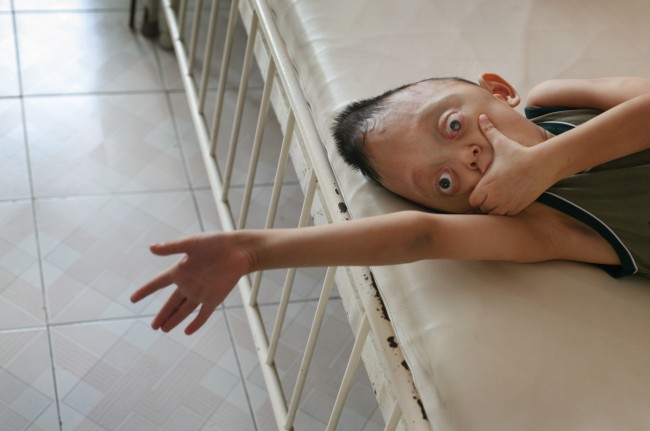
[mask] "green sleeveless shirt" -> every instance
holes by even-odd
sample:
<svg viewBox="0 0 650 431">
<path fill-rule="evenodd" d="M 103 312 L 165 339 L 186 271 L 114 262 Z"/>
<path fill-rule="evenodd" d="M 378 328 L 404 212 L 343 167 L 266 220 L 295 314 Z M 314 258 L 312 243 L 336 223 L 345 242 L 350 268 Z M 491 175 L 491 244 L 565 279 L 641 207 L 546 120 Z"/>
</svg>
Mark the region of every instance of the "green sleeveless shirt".
<svg viewBox="0 0 650 431">
<path fill-rule="evenodd" d="M 595 230 L 611 244 L 621 260 L 621 265 L 597 265 L 616 277 L 634 274 L 650 276 L 650 149 L 597 166 L 561 180 L 539 197 L 537 201 L 554 208 L 583 222 Z M 600 111 L 585 109 L 570 109 L 559 107 L 547 107 L 543 108 L 526 108 L 526 116 L 535 123 L 554 134 L 562 133 L 579 125 L 598 115 Z"/>
</svg>

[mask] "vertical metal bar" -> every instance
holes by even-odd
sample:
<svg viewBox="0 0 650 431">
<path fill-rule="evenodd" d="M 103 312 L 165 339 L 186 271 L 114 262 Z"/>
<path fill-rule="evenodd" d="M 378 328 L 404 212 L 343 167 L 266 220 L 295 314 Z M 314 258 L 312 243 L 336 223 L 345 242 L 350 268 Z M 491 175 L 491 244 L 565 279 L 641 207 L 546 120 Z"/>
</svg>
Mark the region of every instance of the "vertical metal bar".
<svg viewBox="0 0 650 431">
<path fill-rule="evenodd" d="M 253 58 L 253 53 L 258 25 L 257 15 L 253 13 L 250 32 L 247 42 L 246 50 L 240 83 L 238 96 L 233 123 L 226 162 L 226 166 L 223 178 L 223 193 L 221 199 L 223 201 L 227 201 L 237 147 L 237 143 L 241 124 L 244 106 L 245 106 L 248 80 Z M 217 134 L 213 132 L 211 143 L 211 154 L 214 158 L 216 151 L 216 144 Z"/>
<path fill-rule="evenodd" d="M 290 404 L 288 408 L 287 419 L 285 425 L 285 429 L 291 429 L 294 423 L 299 403 L 305 384 L 306 378 L 313 355 L 316 343 L 324 317 L 329 298 L 333 285 L 336 267 L 329 267 L 326 273 L 313 322 L 310 332 L 305 350 L 292 396 Z"/>
<path fill-rule="evenodd" d="M 183 41 L 184 39 L 184 33 L 185 21 L 187 9 L 187 0 L 181 0 L 180 5 L 178 17 L 178 25 L 179 39 Z"/>
<path fill-rule="evenodd" d="M 268 229 L 273 227 L 277 211 L 281 191 L 288 161 L 290 147 L 293 136 L 295 122 L 295 118 L 292 111 L 290 111 L 287 120 L 279 157 L 274 182 L 274 187 L 272 193 L 265 227 Z"/>
<path fill-rule="evenodd" d="M 270 99 L 274 82 L 275 70 L 275 63 L 269 62 L 258 118 L 248 171 L 244 195 L 239 216 L 238 229 L 244 229 L 246 225 L 250 203 L 261 147 L 265 127 L 268 115 L 268 111 L 270 106 Z"/>
<path fill-rule="evenodd" d="M 367 339 L 370 328 L 366 313 L 364 313 L 356 336 L 355 341 L 341 384 L 337 397 L 335 401 L 327 427 L 327 431 L 334 431 L 339 421 L 345 402 L 347 396 L 349 392 L 356 369 L 357 369 L 363 348 Z"/>
<path fill-rule="evenodd" d="M 201 79 L 199 87 L 199 106 L 198 108 L 200 113 L 204 113 L 205 100 L 212 57 L 212 53 L 219 12 L 219 0 L 212 0 L 212 4 L 210 13 L 210 17 L 203 59 L 203 65 L 201 75 Z"/>
<path fill-rule="evenodd" d="M 236 30 L 239 15 L 238 12 L 238 0 L 232 0 L 224 45 L 224 49 L 221 63 L 218 86 L 218 90 L 212 122 L 211 133 L 211 137 L 216 145 L 220 125 L 227 80 L 229 69 L 235 30 Z"/>
<path fill-rule="evenodd" d="M 267 357 L 267 364 L 271 364 L 274 362 L 279 340 L 284 322 L 296 272 L 295 268 L 290 268 L 287 272 L 280 302 L 271 338 L 269 342 L 269 351 Z M 303 227 L 307 225 L 310 216 L 310 212 L 312 207 L 317 183 L 317 179 L 314 173 L 312 172 L 300 215 L 298 227 Z"/>
<path fill-rule="evenodd" d="M 130 29 L 134 29 L 134 20 L 136 9 L 136 0 L 131 0 L 130 5 L 129 25 Z"/>
<path fill-rule="evenodd" d="M 198 41 L 198 36 L 200 25 L 200 20 L 202 4 L 202 0 L 197 0 L 195 5 L 196 9 L 195 10 L 191 33 L 191 39 L 189 55 L 188 70 L 188 74 L 191 75 L 193 74 L 193 67 L 195 62 L 195 58 Z"/>
<path fill-rule="evenodd" d="M 394 431 L 397 427 L 398 423 L 402 416 L 402 414 L 399 402 L 396 400 L 392 410 L 389 418 L 385 425 L 384 431 Z"/>
<path fill-rule="evenodd" d="M 266 230 L 272 228 L 274 224 L 284 179 L 289 156 L 289 152 L 295 124 L 295 118 L 291 110 L 288 115 L 286 126 L 280 153 L 274 181 L 274 185 L 267 215 L 267 219 L 265 225 Z M 263 271 L 258 271 L 255 276 L 252 287 L 251 300 L 251 305 L 257 304 L 257 300 Z"/>
</svg>

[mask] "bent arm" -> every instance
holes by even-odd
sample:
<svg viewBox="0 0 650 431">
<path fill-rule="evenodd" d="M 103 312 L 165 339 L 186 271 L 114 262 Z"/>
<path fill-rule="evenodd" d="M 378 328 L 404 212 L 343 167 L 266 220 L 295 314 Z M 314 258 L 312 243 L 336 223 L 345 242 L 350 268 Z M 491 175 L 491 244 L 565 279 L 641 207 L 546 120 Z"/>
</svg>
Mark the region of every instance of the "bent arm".
<svg viewBox="0 0 650 431">
<path fill-rule="evenodd" d="M 568 176 L 603 163 L 650 148 L 650 93 L 646 93 L 625 101 L 617 105 L 579 127 L 552 138 L 541 144 L 530 148 L 541 166 L 553 167 L 552 183 L 547 186 Z"/>
<path fill-rule="evenodd" d="M 559 79 L 543 82 L 533 88 L 529 94 L 527 103 L 532 106 L 559 106 L 597 109 L 605 112 L 596 118 L 573 130 L 551 139 L 533 149 L 544 163 L 544 166 L 554 166 L 555 170 L 554 182 L 573 174 L 612 160 L 650 148 L 650 83 L 650 79 L 641 77 L 613 77 L 609 78 L 579 79 Z"/>
<path fill-rule="evenodd" d="M 557 106 L 580 108 L 591 108 L 606 111 L 624 102 L 640 95 L 650 93 L 650 78 L 638 77 L 610 77 L 606 78 L 580 79 L 557 79 L 545 81 L 535 86 L 529 93 L 527 97 L 527 104 L 532 107 Z"/>
<path fill-rule="evenodd" d="M 501 163 L 502 168 L 489 170 L 474 190 L 469 201 L 471 205 L 493 214 L 516 214 L 530 204 L 544 191 L 563 178 L 610 161 L 650 148 L 650 79 L 638 78 L 610 78 L 593 80 L 554 80 L 539 85 L 531 91 L 530 104 L 540 106 L 559 106 L 596 108 L 606 111 L 581 126 L 528 148 L 520 148 L 496 130 L 489 121 L 480 123 L 481 129 L 498 154 L 510 163 Z M 521 177 L 520 172 L 527 172 L 526 176 Z"/>
</svg>

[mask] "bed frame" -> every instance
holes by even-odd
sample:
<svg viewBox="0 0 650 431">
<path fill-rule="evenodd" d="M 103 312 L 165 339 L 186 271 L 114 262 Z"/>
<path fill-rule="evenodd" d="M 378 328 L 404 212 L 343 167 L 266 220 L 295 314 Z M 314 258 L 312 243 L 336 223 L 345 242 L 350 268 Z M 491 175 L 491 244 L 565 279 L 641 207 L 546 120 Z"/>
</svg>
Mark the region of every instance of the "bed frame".
<svg viewBox="0 0 650 431">
<path fill-rule="evenodd" d="M 214 48 L 217 18 L 220 10 L 219 0 L 213 0 L 208 8 L 198 0 L 188 9 L 188 1 L 163 0 L 163 10 L 183 80 L 186 96 L 220 220 L 225 231 L 246 228 L 251 196 L 266 123 L 271 107 L 282 129 L 283 139 L 272 193 L 267 209 L 266 228 L 273 228 L 286 170 L 290 168 L 289 157 L 296 171 L 304 194 L 299 226 L 306 225 L 312 217 L 315 224 L 345 222 L 350 216 L 313 121 L 310 108 L 302 94 L 300 82 L 287 53 L 285 42 L 280 35 L 267 0 L 231 0 L 228 24 L 223 49 L 217 96 L 213 102 L 207 100 L 211 58 Z M 388 430 L 398 429 L 422 430 L 431 428 L 371 272 L 368 268 L 328 268 L 295 387 L 290 397 L 285 396 L 275 362 L 287 306 L 292 294 L 294 271 L 288 270 L 276 320 L 272 329 L 268 332 L 263 322 L 258 304 L 258 292 L 263 288 L 261 273 L 242 278 L 238 286 L 254 340 L 278 429 L 293 429 L 307 375 L 333 284 L 336 283 L 356 338 L 330 418 L 328 429 L 335 429 L 351 386 L 352 378 L 362 358 L 366 365 Z M 264 76 L 264 87 L 242 204 L 239 211 L 232 211 L 231 178 L 243 111 L 254 59 Z M 230 133 L 230 143 L 216 141 L 219 132 L 228 72 L 233 50 L 233 37 L 238 22 L 243 24 L 248 35 L 234 121 Z M 216 159 L 216 145 L 228 145 L 228 156 L 224 162 Z M 199 30 L 202 13 L 210 13 L 208 32 Z M 203 70 L 195 70 L 194 59 L 202 55 Z M 204 34 L 204 53 L 197 53 L 200 34 Z M 206 118 L 207 103 L 214 103 L 214 116 Z M 188 41 L 183 36 L 187 30 L 190 25 Z"/>
</svg>

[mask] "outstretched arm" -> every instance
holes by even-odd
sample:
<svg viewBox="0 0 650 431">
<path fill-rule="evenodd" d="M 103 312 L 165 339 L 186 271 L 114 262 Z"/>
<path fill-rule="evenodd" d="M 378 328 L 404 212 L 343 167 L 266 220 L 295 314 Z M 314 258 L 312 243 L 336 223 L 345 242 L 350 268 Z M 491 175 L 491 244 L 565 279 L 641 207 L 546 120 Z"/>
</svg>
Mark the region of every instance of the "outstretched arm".
<svg viewBox="0 0 650 431">
<path fill-rule="evenodd" d="M 607 78 L 590 80 L 557 80 L 544 83 L 532 90 L 529 99 L 531 105 L 543 106 L 556 105 L 572 107 L 591 107 L 607 111 L 596 118 L 570 131 L 530 148 L 520 147 L 501 134 L 489 121 L 480 124 L 484 134 L 494 147 L 496 162 L 479 183 L 470 197 L 470 204 L 492 214 L 516 214 L 531 203 L 545 190 L 560 179 L 597 165 L 650 148 L 650 79 L 640 78 Z"/>
<path fill-rule="evenodd" d="M 188 334 L 193 333 L 203 325 L 218 305 L 223 301 L 243 275 L 259 270 L 278 268 L 340 265 L 377 265 L 406 262 L 424 258 L 426 251 L 424 246 L 428 238 L 426 215 L 415 212 L 407 212 L 325 226 L 300 229 L 245 230 L 228 233 L 206 233 L 151 246 L 151 251 L 157 255 L 183 254 L 182 258 L 174 265 L 135 291 L 130 300 L 137 302 L 159 290 L 175 284 L 176 288 L 152 322 L 152 327 L 166 332 L 174 328 L 200 306 L 199 313 L 184 331 Z"/>
<path fill-rule="evenodd" d="M 150 247 L 156 255 L 184 254 L 180 261 L 134 292 L 131 299 L 136 302 L 174 283 L 177 287 L 152 322 L 152 327 L 167 332 L 174 328 L 200 306 L 199 313 L 185 330 L 188 335 L 198 330 L 231 291 L 242 276 L 253 271 L 276 268 L 351 265 L 373 266 L 402 263 L 425 259 L 500 260 L 519 262 L 534 262 L 555 259 L 564 259 L 603 263 L 616 263 L 617 258 L 609 246 L 596 234 L 567 225 L 561 215 L 546 207 L 539 205 L 516 217 L 507 217 L 476 215 L 446 215 L 409 211 L 315 227 L 295 229 L 244 230 L 227 233 L 212 233 L 198 235 Z"/>
</svg>

